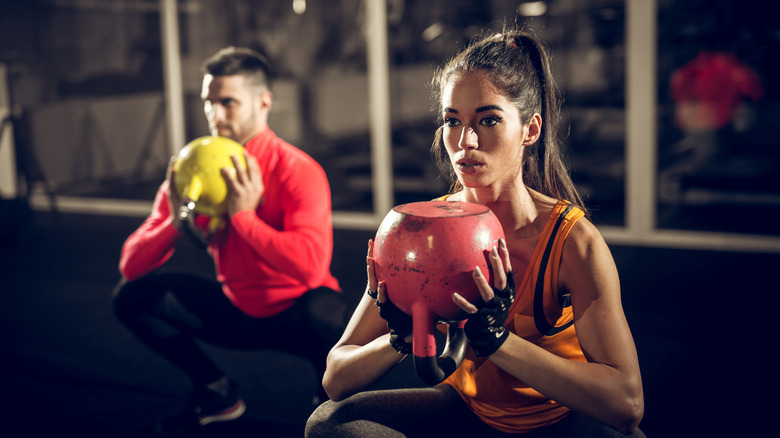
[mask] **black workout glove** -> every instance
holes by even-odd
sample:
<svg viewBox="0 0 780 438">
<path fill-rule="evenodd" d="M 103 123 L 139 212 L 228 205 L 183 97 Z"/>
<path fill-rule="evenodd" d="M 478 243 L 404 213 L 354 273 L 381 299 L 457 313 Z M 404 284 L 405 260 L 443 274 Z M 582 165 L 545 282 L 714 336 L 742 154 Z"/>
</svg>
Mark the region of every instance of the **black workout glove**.
<svg viewBox="0 0 780 438">
<path fill-rule="evenodd" d="M 488 357 L 498 350 L 508 337 L 509 333 L 504 326 L 508 313 L 509 308 L 514 300 L 514 294 L 515 284 L 512 271 L 507 273 L 507 285 L 502 291 L 491 286 L 494 292 L 494 297 L 488 301 L 481 300 L 477 303 L 473 303 L 478 309 L 476 313 L 469 315 L 464 328 L 467 337 L 474 351 L 478 357 Z"/>
<path fill-rule="evenodd" d="M 386 320 L 388 328 L 390 329 L 390 343 L 399 353 L 408 354 L 412 352 L 412 343 L 405 342 L 405 338 L 412 332 L 413 325 L 412 318 L 398 308 L 391 302 L 387 299 L 384 303 L 380 303 L 377 299 L 377 293 L 368 289 L 367 293 L 374 299 L 379 309 L 379 313 L 382 318 Z"/>
</svg>

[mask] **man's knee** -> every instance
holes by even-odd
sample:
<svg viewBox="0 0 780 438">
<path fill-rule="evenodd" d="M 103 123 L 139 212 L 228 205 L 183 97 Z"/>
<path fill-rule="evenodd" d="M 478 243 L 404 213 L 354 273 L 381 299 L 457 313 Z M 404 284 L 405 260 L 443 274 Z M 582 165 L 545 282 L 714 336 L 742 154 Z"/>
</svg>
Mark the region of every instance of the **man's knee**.
<svg viewBox="0 0 780 438">
<path fill-rule="evenodd" d="M 320 288 L 309 291 L 300 298 L 301 302 L 300 304 L 306 324 L 310 325 L 315 332 L 324 335 L 333 343 L 337 341 L 345 329 L 348 317 L 347 312 L 347 303 L 342 294 L 327 288 Z"/>
<path fill-rule="evenodd" d="M 129 281 L 123 277 L 112 290 L 112 295 L 111 306 L 113 312 L 120 320 L 127 316 L 129 306 L 128 303 L 127 292 Z"/>
<path fill-rule="evenodd" d="M 157 288 L 149 276 L 133 280 L 129 280 L 122 278 L 113 289 L 111 305 L 114 314 L 120 321 L 127 321 L 138 316 L 138 314 L 146 312 L 161 298 L 160 294 L 156 292 Z"/>
</svg>

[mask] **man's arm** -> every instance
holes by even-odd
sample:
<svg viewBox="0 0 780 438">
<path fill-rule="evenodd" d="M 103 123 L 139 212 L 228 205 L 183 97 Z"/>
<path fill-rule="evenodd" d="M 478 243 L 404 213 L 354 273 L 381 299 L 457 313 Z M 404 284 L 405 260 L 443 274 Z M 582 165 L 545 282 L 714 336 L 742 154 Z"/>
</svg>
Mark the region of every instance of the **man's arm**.
<svg viewBox="0 0 780 438">
<path fill-rule="evenodd" d="M 134 280 L 162 266 L 173 254 L 175 244 L 182 234 L 173 226 L 168 197 L 168 181 L 166 180 L 158 190 L 151 213 L 136 231 L 130 235 L 123 245 L 120 259 L 119 268 L 122 275 L 129 280 Z"/>
</svg>

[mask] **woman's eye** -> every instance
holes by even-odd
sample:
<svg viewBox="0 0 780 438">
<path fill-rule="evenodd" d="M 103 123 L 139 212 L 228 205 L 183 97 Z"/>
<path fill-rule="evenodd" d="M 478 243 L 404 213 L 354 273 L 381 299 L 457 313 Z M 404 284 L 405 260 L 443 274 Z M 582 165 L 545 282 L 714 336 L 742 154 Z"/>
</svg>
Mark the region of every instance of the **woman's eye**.
<svg viewBox="0 0 780 438">
<path fill-rule="evenodd" d="M 502 118 L 500 117 L 493 116 L 490 116 L 483 118 L 480 123 L 481 125 L 486 126 L 494 126 L 500 122 Z"/>
<path fill-rule="evenodd" d="M 457 119 L 451 118 L 444 118 L 444 122 L 443 120 L 445 126 L 451 127 L 459 125 L 459 121 Z"/>
</svg>

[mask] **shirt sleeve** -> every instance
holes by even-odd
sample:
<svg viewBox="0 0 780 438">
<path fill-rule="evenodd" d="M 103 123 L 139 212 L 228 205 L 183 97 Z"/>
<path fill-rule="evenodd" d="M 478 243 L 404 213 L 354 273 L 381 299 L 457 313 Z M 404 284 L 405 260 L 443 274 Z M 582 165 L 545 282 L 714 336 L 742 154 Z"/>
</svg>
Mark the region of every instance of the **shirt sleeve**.
<svg viewBox="0 0 780 438">
<path fill-rule="evenodd" d="M 159 188 L 154 202 L 152 211 L 139 228 L 132 233 L 124 243 L 121 252 L 119 267 L 121 273 L 127 280 L 133 280 L 143 276 L 163 265 L 172 255 L 177 241 L 181 237 L 181 233 L 172 226 L 168 196 L 168 184 L 166 180 Z"/>
</svg>

